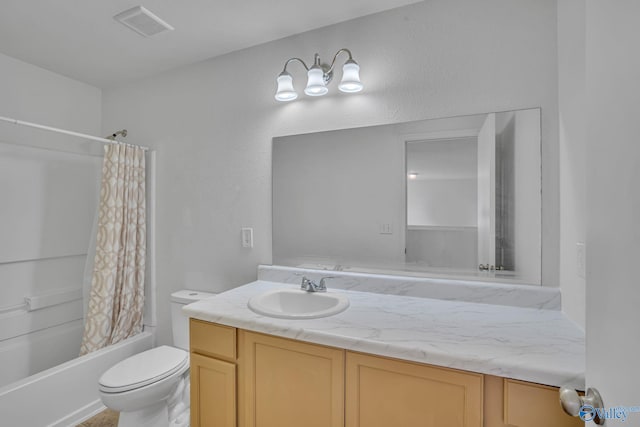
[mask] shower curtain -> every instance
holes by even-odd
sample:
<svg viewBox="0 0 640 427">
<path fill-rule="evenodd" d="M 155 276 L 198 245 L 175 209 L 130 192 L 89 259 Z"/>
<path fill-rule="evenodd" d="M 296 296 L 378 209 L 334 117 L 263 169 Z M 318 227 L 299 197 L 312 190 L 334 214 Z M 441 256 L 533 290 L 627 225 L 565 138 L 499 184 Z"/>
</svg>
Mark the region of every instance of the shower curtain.
<svg viewBox="0 0 640 427">
<path fill-rule="evenodd" d="M 145 166 L 144 152 L 141 148 L 119 143 L 105 146 L 96 238 L 96 248 L 88 307 L 80 353 L 82 355 L 121 341 L 142 331 L 146 245 Z"/>
</svg>

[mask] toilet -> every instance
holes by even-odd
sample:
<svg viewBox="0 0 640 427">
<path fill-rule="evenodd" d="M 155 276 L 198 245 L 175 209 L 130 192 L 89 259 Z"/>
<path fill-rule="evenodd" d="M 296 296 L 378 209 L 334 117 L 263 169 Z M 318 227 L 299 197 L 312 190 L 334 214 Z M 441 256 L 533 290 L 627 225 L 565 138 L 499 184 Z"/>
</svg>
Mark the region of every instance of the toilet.
<svg viewBox="0 0 640 427">
<path fill-rule="evenodd" d="M 107 407 L 120 412 L 118 427 L 189 427 L 189 318 L 183 315 L 181 310 L 184 305 L 215 295 L 215 294 L 197 291 L 182 290 L 171 294 L 171 312 L 174 347 L 168 346 L 160 346 L 132 356 L 118 363 L 106 371 L 99 379 L 99 391 L 102 402 Z"/>
</svg>

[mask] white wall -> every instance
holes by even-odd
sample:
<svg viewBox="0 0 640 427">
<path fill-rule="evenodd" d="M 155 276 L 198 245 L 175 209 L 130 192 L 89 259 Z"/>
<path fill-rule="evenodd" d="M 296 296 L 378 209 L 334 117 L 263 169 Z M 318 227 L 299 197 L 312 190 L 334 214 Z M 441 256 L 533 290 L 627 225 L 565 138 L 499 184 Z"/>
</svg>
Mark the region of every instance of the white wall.
<svg viewBox="0 0 640 427">
<path fill-rule="evenodd" d="M 585 38 L 585 0 L 558 0 L 558 27 L 559 115 L 560 181 L 560 282 L 563 311 L 573 320 L 583 328 L 585 327 L 585 283 L 584 272 L 579 271 L 577 259 L 577 244 L 586 242 L 586 162 L 585 158 L 586 148 Z"/>
<path fill-rule="evenodd" d="M 640 33 L 637 19 L 640 14 L 640 3 L 636 0 L 619 0 L 611 1 L 587 0 L 586 5 L 586 131 L 586 152 L 587 224 L 586 243 L 587 247 L 586 306 L 587 386 L 599 388 L 606 407 L 638 405 L 640 376 L 638 369 L 640 308 L 640 288 L 638 284 L 638 261 L 640 257 L 640 145 L 637 140 L 640 133 L 640 86 L 637 81 L 640 74 L 640 56 L 636 55 Z M 608 426 L 639 425 L 640 413 L 631 413 L 625 423 L 619 420 L 606 421 Z"/>
<path fill-rule="evenodd" d="M 415 172 L 419 175 L 414 179 L 407 179 L 407 222 L 409 226 L 466 226 L 475 227 L 477 223 L 477 137 L 464 139 L 415 141 L 407 144 L 406 151 L 407 172 Z"/>
<path fill-rule="evenodd" d="M 0 53 L 0 115 L 90 134 L 99 134 L 101 130 L 101 89 L 85 84 L 18 60 Z M 93 152 L 90 147 L 96 147 L 92 143 L 68 136 L 57 136 L 49 132 L 33 130 L 1 122 L 0 127 L 0 140 L 39 146 L 59 148 L 68 150 Z"/>
<path fill-rule="evenodd" d="M 453 227 L 460 226 L 475 227 L 477 223 L 477 179 L 420 179 L 407 181 L 407 195 L 408 199 L 407 210 L 409 226 L 413 225 L 424 226 L 448 226 Z"/>
<path fill-rule="evenodd" d="M 24 128 L 2 122 L 0 127 L 0 236 L 0 305 L 5 320 L 0 326 L 0 363 L 3 367 L 0 383 L 4 384 L 77 356 L 82 327 L 82 300 L 76 300 L 50 308 L 30 312 L 8 309 L 24 303 L 24 297 L 41 295 L 63 290 L 80 295 L 86 250 L 88 245 L 95 207 L 101 161 L 98 157 L 87 156 L 96 149 L 89 143 L 69 137 L 61 137 L 48 132 Z M 0 115 L 95 134 L 100 132 L 101 112 L 101 93 L 98 89 L 0 54 Z"/>
<path fill-rule="evenodd" d="M 271 137 L 278 136 L 456 115 L 534 107 L 542 107 L 544 235 L 543 282 L 556 287 L 558 283 L 558 200 L 557 101 L 556 0 L 486 0 L 431 0 L 247 49 L 103 92 L 103 131 L 125 127 L 130 130 L 131 140 L 158 148 L 158 185 L 157 248 L 160 343 L 169 342 L 169 293 L 185 286 L 206 290 L 222 290 L 245 283 L 256 278 L 256 264 L 271 262 Z M 356 95 L 341 94 L 332 83 L 330 95 L 320 99 L 305 98 L 286 105 L 274 102 L 275 80 L 285 60 L 295 55 L 311 60 L 315 52 L 328 59 L 340 47 L 349 47 L 359 62 L 366 91 Z M 240 227 L 254 226 L 255 247 L 251 250 L 240 248 Z M 304 77 L 303 69 L 290 68 L 300 92 Z"/>
</svg>

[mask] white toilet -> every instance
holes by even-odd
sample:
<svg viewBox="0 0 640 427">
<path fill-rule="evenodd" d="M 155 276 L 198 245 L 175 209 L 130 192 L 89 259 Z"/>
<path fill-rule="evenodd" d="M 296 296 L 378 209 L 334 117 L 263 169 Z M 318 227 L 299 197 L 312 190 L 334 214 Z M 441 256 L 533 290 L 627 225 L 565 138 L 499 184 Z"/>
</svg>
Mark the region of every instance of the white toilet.
<svg viewBox="0 0 640 427">
<path fill-rule="evenodd" d="M 186 290 L 182 290 L 171 294 L 172 322 L 174 347 L 160 346 L 132 356 L 118 363 L 105 372 L 99 379 L 99 393 L 105 406 L 120 412 L 119 427 L 189 427 L 189 327 L 188 318 L 182 314 L 181 309 L 184 305 L 215 295 L 210 293 Z"/>
</svg>

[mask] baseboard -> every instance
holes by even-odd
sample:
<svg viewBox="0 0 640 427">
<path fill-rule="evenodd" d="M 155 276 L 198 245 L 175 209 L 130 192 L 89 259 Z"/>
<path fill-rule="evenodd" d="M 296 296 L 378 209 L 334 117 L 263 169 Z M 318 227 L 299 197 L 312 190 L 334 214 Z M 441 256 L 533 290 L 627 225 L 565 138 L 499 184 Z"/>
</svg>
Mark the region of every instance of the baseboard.
<svg viewBox="0 0 640 427">
<path fill-rule="evenodd" d="M 74 427 L 101 412 L 107 408 L 102 404 L 101 399 L 98 399 L 53 423 L 46 427 Z"/>
</svg>

